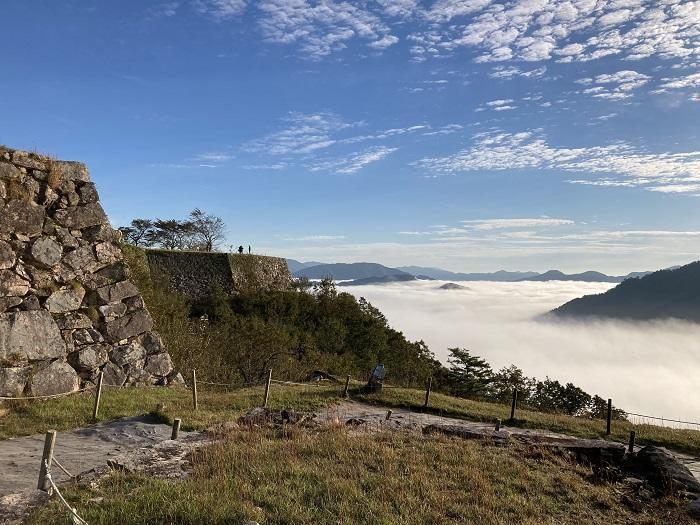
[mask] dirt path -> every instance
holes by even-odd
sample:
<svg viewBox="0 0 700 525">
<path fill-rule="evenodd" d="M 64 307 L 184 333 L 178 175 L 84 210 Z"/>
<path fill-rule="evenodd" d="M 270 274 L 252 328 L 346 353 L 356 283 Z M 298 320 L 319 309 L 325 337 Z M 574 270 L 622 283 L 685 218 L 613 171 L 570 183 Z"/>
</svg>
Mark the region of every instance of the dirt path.
<svg viewBox="0 0 700 525">
<path fill-rule="evenodd" d="M 75 475 L 106 464 L 108 460 L 143 447 L 155 444 L 170 439 L 171 428 L 147 416 L 118 419 L 111 422 L 95 424 L 84 428 L 58 433 L 54 453 L 57 460 L 70 472 Z M 36 435 L 7 439 L 0 442 L 0 496 L 36 488 L 45 435 Z M 54 467 L 52 471 L 57 481 L 69 479 L 60 469 Z M 181 432 L 180 435 L 184 437 L 194 433 Z"/>
</svg>

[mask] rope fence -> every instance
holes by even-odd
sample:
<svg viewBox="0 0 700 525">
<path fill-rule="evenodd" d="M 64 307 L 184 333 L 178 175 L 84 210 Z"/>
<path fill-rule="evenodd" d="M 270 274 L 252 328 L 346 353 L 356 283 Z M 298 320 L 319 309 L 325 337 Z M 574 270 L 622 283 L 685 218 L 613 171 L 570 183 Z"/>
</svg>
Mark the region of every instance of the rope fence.
<svg viewBox="0 0 700 525">
<path fill-rule="evenodd" d="M 44 475 L 46 480 L 50 486 L 48 491 L 50 494 L 54 494 L 58 497 L 60 502 L 65 506 L 72 519 L 74 525 L 89 525 L 88 522 L 79 516 L 75 508 L 71 507 L 59 490 L 52 478 L 50 471 L 49 460 L 44 459 L 45 474 Z"/>
</svg>

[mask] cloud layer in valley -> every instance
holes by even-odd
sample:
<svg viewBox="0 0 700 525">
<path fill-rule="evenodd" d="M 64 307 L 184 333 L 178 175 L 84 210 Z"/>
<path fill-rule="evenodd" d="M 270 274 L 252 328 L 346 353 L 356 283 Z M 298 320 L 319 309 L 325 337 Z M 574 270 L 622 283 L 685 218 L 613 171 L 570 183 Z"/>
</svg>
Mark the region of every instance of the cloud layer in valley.
<svg viewBox="0 0 700 525">
<path fill-rule="evenodd" d="M 385 314 L 393 327 L 402 331 L 412 340 L 423 339 L 440 360 L 446 361 L 448 347 L 464 347 L 485 358 L 496 368 L 513 364 L 522 368 L 527 375 L 542 379 L 546 376 L 564 382 L 572 382 L 590 393 L 612 398 L 617 406 L 635 413 L 692 420 L 700 410 L 700 399 L 687 394 L 693 392 L 700 369 L 700 326 L 678 321 L 639 323 L 604 321 L 574 322 L 537 321 L 535 317 L 575 297 L 607 290 L 612 285 L 597 283 L 563 282 L 535 283 L 509 283 L 467 282 L 465 290 L 438 290 L 440 281 L 421 281 L 412 283 L 344 288 L 354 294 L 367 298 Z"/>
</svg>

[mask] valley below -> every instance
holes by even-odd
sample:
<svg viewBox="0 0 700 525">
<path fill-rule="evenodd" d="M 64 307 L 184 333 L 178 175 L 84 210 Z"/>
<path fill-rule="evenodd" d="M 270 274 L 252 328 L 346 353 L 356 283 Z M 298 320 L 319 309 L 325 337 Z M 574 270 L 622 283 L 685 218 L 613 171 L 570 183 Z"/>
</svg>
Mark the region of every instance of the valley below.
<svg viewBox="0 0 700 525">
<path fill-rule="evenodd" d="M 605 292 L 615 284 L 568 281 L 503 283 L 499 282 L 469 282 L 464 289 L 439 289 L 448 281 L 412 281 L 342 288 L 358 297 L 365 297 L 386 315 L 391 326 L 401 331 L 411 340 L 424 340 L 442 363 L 447 362 L 448 348 L 463 347 L 489 361 L 495 370 L 513 364 L 522 369 L 526 375 L 543 379 L 547 376 L 563 383 L 572 382 L 585 390 L 613 400 L 615 405 L 629 412 L 695 422 L 700 408 L 700 399 L 688 394 L 696 389 L 696 378 L 700 371 L 700 325 L 682 321 L 559 320 L 545 315 L 554 308 L 576 297 Z"/>
</svg>

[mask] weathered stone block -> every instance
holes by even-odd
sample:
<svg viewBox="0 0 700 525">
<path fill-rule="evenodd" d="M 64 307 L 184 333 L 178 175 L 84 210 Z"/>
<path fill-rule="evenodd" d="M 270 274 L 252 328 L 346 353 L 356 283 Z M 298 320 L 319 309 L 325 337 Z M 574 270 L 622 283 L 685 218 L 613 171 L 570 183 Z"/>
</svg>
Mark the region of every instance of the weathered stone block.
<svg viewBox="0 0 700 525">
<path fill-rule="evenodd" d="M 90 179 L 88 170 L 86 165 L 82 163 L 69 161 L 54 161 L 52 167 L 62 181 L 89 182 Z"/>
<path fill-rule="evenodd" d="M 67 254 L 62 261 L 74 270 L 82 270 L 86 269 L 91 265 L 95 263 L 96 261 L 92 248 L 89 246 L 84 246 L 76 249 Z"/>
<path fill-rule="evenodd" d="M 12 155 L 12 162 L 16 165 L 21 167 L 46 171 L 47 167 L 46 159 L 25 151 L 15 151 Z"/>
<path fill-rule="evenodd" d="M 113 363 L 108 362 L 102 370 L 104 374 L 103 379 L 105 385 L 116 386 L 123 386 L 125 382 L 127 377 L 126 373 L 122 369 L 122 368 Z"/>
<path fill-rule="evenodd" d="M 80 230 L 86 228 L 99 225 L 108 221 L 104 211 L 99 203 L 92 203 L 84 206 L 78 206 L 70 207 L 65 209 L 57 210 L 54 215 L 54 219 L 56 223 L 67 228 Z"/>
<path fill-rule="evenodd" d="M 107 363 L 109 356 L 108 352 L 110 347 L 105 344 L 94 344 L 82 348 L 79 350 L 70 354 L 68 358 L 71 365 L 79 371 L 84 372 L 88 372 L 98 368 Z"/>
<path fill-rule="evenodd" d="M 0 162 L 0 179 L 9 180 L 19 180 L 21 173 L 18 168 L 8 163 Z"/>
<path fill-rule="evenodd" d="M 103 304 L 118 302 L 129 297 L 135 296 L 139 294 L 138 289 L 134 284 L 128 281 L 124 281 L 110 286 L 101 287 L 96 290 L 98 300 Z"/>
<path fill-rule="evenodd" d="M 109 357 L 112 362 L 122 367 L 126 365 L 130 365 L 142 362 L 146 359 L 146 349 L 137 341 L 132 341 L 130 344 L 118 346 L 110 351 Z"/>
<path fill-rule="evenodd" d="M 53 395 L 77 391 L 80 385 L 80 379 L 77 373 L 68 363 L 61 361 L 55 361 L 48 364 L 40 365 L 32 377 L 29 383 L 30 394 L 34 396 L 42 396 Z"/>
<path fill-rule="evenodd" d="M 155 354 L 148 357 L 146 361 L 145 370 L 150 374 L 155 376 L 162 377 L 169 375 L 173 370 L 173 363 L 168 353 L 162 353 L 160 354 Z"/>
<path fill-rule="evenodd" d="M 155 332 L 147 332 L 141 336 L 140 340 L 149 355 L 165 352 L 165 347 L 161 338 L 160 335 Z"/>
<path fill-rule="evenodd" d="M 127 312 L 127 305 L 123 303 L 114 303 L 98 307 L 98 309 L 105 319 L 112 320 L 124 316 Z"/>
<path fill-rule="evenodd" d="M 142 334 L 143 333 L 149 331 L 153 328 L 153 321 L 149 314 L 146 310 L 140 310 L 110 322 L 106 323 L 104 333 L 108 341 L 115 342 Z"/>
<path fill-rule="evenodd" d="M 23 299 L 19 297 L 0 297 L 0 314 L 12 308 L 21 304 Z"/>
<path fill-rule="evenodd" d="M 88 316 L 82 313 L 75 312 L 71 312 L 55 316 L 56 323 L 61 330 L 85 329 L 89 329 L 93 327 L 93 322 Z"/>
<path fill-rule="evenodd" d="M 33 237 L 41 234 L 43 226 L 44 216 L 45 212 L 44 208 L 24 200 L 10 200 L 0 211 L 0 233 L 6 233 L 21 234 Z"/>
<path fill-rule="evenodd" d="M 0 240 L 0 269 L 7 269 L 12 267 L 15 263 L 15 253 L 10 244 L 4 241 Z"/>
<path fill-rule="evenodd" d="M 37 311 L 24 311 L 0 314 L 0 360 L 15 358 L 31 361 L 61 357 L 65 355 L 66 348 L 58 327 L 49 312 L 42 310 Z"/>
<path fill-rule="evenodd" d="M 18 397 L 22 395 L 30 375 L 31 367 L 10 367 L 8 368 L 0 368 L 0 396 L 7 397 Z"/>
<path fill-rule="evenodd" d="M 45 301 L 45 307 L 52 313 L 64 313 L 79 310 L 85 295 L 85 290 L 81 287 L 68 287 L 55 292 Z"/>
<path fill-rule="evenodd" d="M 91 182 L 83 184 L 78 190 L 79 198 L 81 203 L 86 204 L 97 202 L 99 198 L 95 185 Z"/>
<path fill-rule="evenodd" d="M 31 256 L 34 261 L 46 267 L 51 267 L 57 264 L 61 259 L 63 252 L 63 247 L 50 237 L 40 237 L 33 242 L 30 251 Z"/>
<path fill-rule="evenodd" d="M 0 270 L 0 297 L 21 297 L 27 294 L 31 285 L 28 280 L 24 279 L 11 270 Z"/>
<path fill-rule="evenodd" d="M 120 248 L 114 244 L 109 242 L 103 242 L 95 246 L 95 250 L 98 261 L 102 263 L 110 265 L 114 263 L 123 259 L 123 255 Z"/>
</svg>

